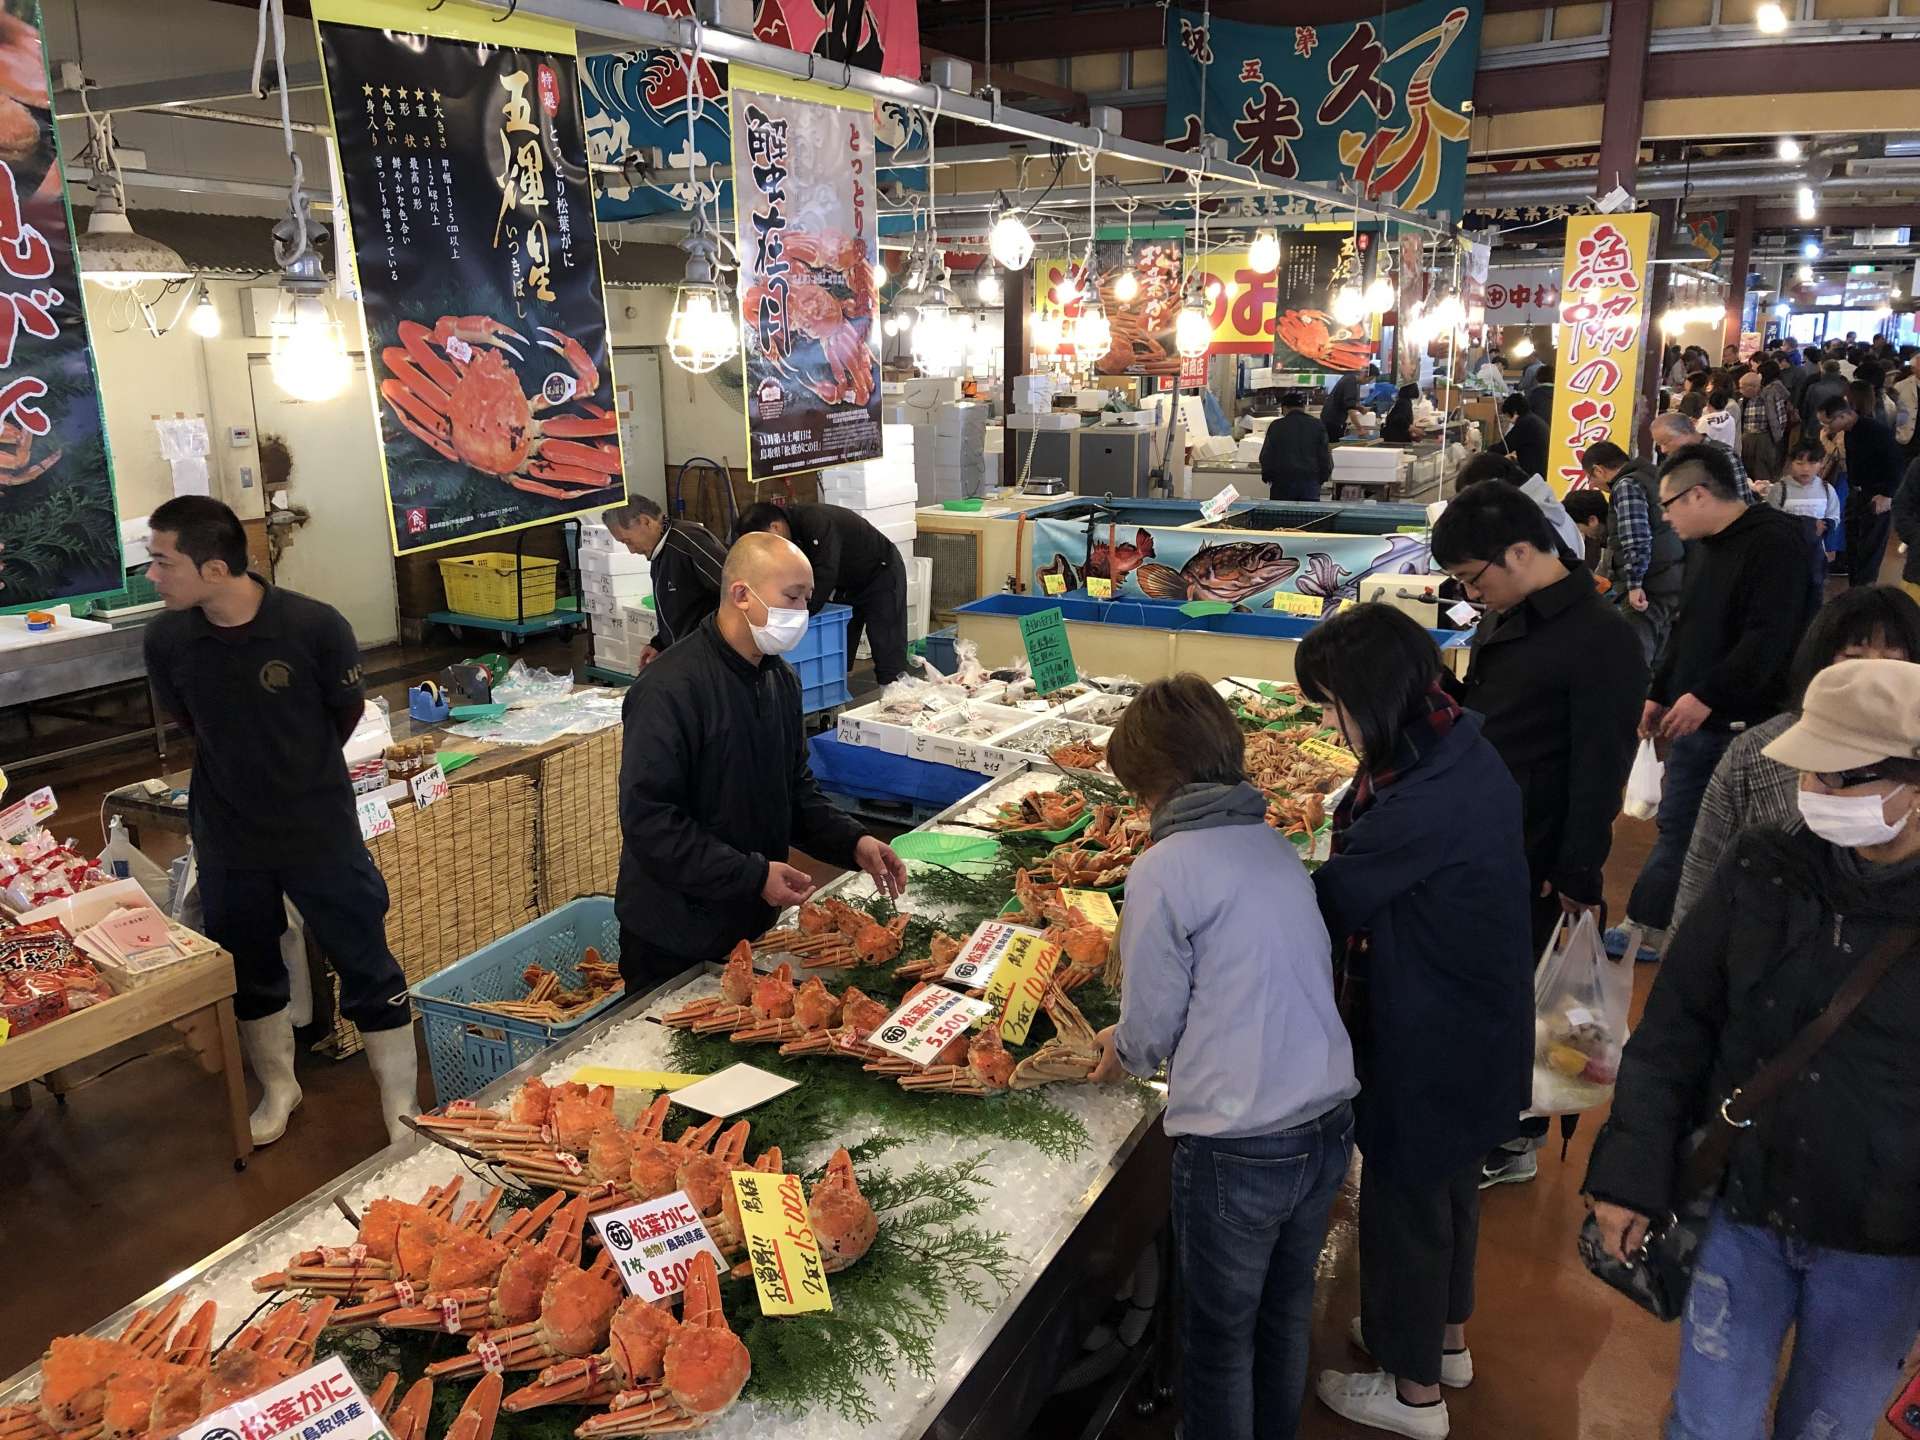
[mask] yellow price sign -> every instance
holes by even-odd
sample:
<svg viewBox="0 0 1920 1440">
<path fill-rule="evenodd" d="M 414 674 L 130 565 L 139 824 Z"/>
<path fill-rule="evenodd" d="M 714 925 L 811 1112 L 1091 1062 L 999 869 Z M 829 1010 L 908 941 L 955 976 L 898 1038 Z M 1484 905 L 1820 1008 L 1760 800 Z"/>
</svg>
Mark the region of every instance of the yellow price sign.
<svg viewBox="0 0 1920 1440">
<path fill-rule="evenodd" d="M 634 1089 L 654 1091 L 674 1091 L 708 1077 L 700 1075 L 649 1070 L 635 1070 L 593 1065 L 578 1068 L 571 1077 L 572 1082 L 591 1086 L 606 1085 L 618 1089 Z"/>
<path fill-rule="evenodd" d="M 1305 753 L 1334 765 L 1349 774 L 1356 772 L 1359 764 L 1357 756 L 1351 751 L 1318 739 L 1309 738 L 1300 742 L 1299 749 Z"/>
<path fill-rule="evenodd" d="M 1112 582 L 1109 577 L 1087 577 L 1086 588 L 1090 597 L 1098 599 L 1112 599 Z"/>
<path fill-rule="evenodd" d="M 736 1170 L 730 1175 L 745 1237 L 745 1248 L 763 1315 L 778 1316 L 833 1310 L 823 1259 L 812 1226 L 802 1182 L 798 1175 Z"/>
<path fill-rule="evenodd" d="M 1018 1044 L 1025 1040 L 1062 952 L 1060 947 L 1034 934 L 1016 934 L 1008 944 L 989 982 L 986 993 L 988 1001 L 1005 1009 L 999 1029 L 1002 1039 Z"/>
<path fill-rule="evenodd" d="M 1044 593 L 1051 596 L 1059 596 L 1064 594 L 1066 589 L 1065 577 L 1058 573 L 1048 573 L 1041 576 Z"/>
<path fill-rule="evenodd" d="M 1089 923 L 1111 935 L 1118 929 L 1119 916 L 1111 897 L 1103 891 L 1063 888 L 1060 893 L 1062 901 Z"/>
<path fill-rule="evenodd" d="M 1322 613 L 1324 606 L 1324 598 L 1280 590 L 1274 592 L 1272 608 L 1280 612 L 1317 619 Z"/>
</svg>

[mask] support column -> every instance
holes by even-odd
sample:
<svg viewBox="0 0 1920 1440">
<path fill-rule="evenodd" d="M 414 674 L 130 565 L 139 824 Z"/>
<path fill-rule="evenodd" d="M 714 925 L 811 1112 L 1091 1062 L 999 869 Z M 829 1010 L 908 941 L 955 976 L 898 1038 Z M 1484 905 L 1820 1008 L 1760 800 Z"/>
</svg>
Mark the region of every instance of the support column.
<svg viewBox="0 0 1920 1440">
<path fill-rule="evenodd" d="M 1031 262 L 1027 269 L 1003 271 L 1003 382 L 1002 405 L 1003 445 L 1001 484 L 1011 487 L 1017 480 L 1015 432 L 1005 423 L 1013 408 L 1013 379 L 1027 370 L 1029 359 L 1027 324 L 1030 312 L 1028 292 L 1032 268 Z"/>
<path fill-rule="evenodd" d="M 1605 75 L 1605 100 L 1598 163 L 1597 191 L 1604 194 L 1618 184 L 1633 190 L 1641 141 L 1652 15 L 1652 0 L 1613 0 Z"/>
<path fill-rule="evenodd" d="M 1731 269 L 1727 298 L 1728 312 L 1723 334 L 1723 347 L 1738 344 L 1741 332 L 1752 243 L 1755 226 L 1756 198 L 1750 194 L 1739 198 L 1735 214 Z M 1764 323 L 1760 330 L 1764 334 Z"/>
<path fill-rule="evenodd" d="M 1646 334 L 1641 363 L 1641 401 L 1634 430 L 1636 455 L 1654 460 L 1650 428 L 1652 419 L 1658 412 L 1659 392 L 1663 383 L 1664 337 L 1657 322 L 1670 306 L 1672 289 L 1672 264 L 1654 263 L 1649 266 L 1645 311 Z M 1654 217 L 1654 233 L 1650 257 L 1657 262 L 1671 260 L 1677 248 L 1673 238 L 1676 225 L 1679 200 L 1670 199 L 1656 202 L 1651 207 Z"/>
</svg>

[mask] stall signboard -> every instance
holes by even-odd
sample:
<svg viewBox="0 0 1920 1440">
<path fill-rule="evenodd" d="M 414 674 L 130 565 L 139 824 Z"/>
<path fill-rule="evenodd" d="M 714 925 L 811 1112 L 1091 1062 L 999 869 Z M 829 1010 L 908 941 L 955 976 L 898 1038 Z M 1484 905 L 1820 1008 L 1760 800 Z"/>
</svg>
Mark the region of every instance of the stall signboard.
<svg viewBox="0 0 1920 1440">
<path fill-rule="evenodd" d="M 1562 273 L 1557 267 L 1503 267 L 1490 270 L 1486 283 L 1485 322 L 1494 326 L 1550 325 L 1558 322 L 1558 301 Z"/>
<path fill-rule="evenodd" d="M 1183 243 L 1179 236 L 1146 236 L 1130 239 L 1123 237 L 1102 240 L 1096 243 L 1097 270 L 1104 312 L 1111 328 L 1112 344 L 1107 356 L 1094 359 L 1092 368 L 1099 374 L 1173 376 L 1181 373 L 1182 363 L 1174 342 L 1174 325 L 1181 307 Z M 1120 300 L 1114 293 L 1119 277 L 1130 270 L 1139 287 L 1131 300 Z"/>
<path fill-rule="evenodd" d="M 1001 921 L 987 921 L 980 924 L 956 953 L 954 959 L 940 978 L 945 982 L 976 990 L 988 986 L 1017 938 L 1024 936 L 1044 941 L 1043 932 Z"/>
<path fill-rule="evenodd" d="M 1557 495 L 1589 483 L 1579 458 L 1590 445 L 1605 439 L 1632 451 L 1640 359 L 1646 335 L 1647 298 L 1654 216 L 1646 213 L 1578 216 L 1569 219 L 1557 322 L 1560 326 L 1546 479 Z"/>
<path fill-rule="evenodd" d="M 1393 375 L 1398 383 L 1417 381 L 1421 368 L 1421 352 L 1411 333 L 1408 321 L 1415 307 L 1424 301 L 1426 280 L 1423 264 L 1424 242 L 1419 233 L 1410 231 L 1401 235 L 1398 240 L 1399 256 L 1395 279 L 1397 324 L 1395 333 Z"/>
<path fill-rule="evenodd" d="M 1286 532 L 1237 535 L 1227 532 L 1165 527 L 1137 527 L 1131 536 L 1108 548 L 1104 531 L 1098 532 L 1095 554 L 1089 556 L 1086 522 L 1044 518 L 1034 521 L 1030 582 L 1038 589 L 1037 576 L 1046 570 L 1065 575 L 1071 588 L 1080 586 L 1088 572 L 1112 573 L 1116 599 L 1154 599 L 1180 602 L 1218 601 L 1255 610 L 1274 608 L 1274 595 L 1280 590 L 1321 599 L 1357 600 L 1360 580 L 1375 574 L 1425 574 L 1430 568 L 1426 535 L 1350 535 Z"/>
<path fill-rule="evenodd" d="M 771 1174 L 750 1170 L 736 1170 L 730 1174 L 746 1250 L 762 1314 L 774 1316 L 833 1310 L 824 1262 L 810 1218 L 801 1176 L 790 1173 Z"/>
<path fill-rule="evenodd" d="M 758 0 L 753 27 L 756 38 L 826 60 L 915 82 L 921 77 L 917 0 Z M 831 72 L 823 72 L 823 78 L 832 79 Z"/>
<path fill-rule="evenodd" d="M 1318 25 L 1275 25 L 1211 19 L 1201 9 L 1171 9 L 1166 15 L 1167 93 L 1165 132 L 1170 149 L 1199 149 L 1202 134 L 1226 138 L 1229 159 L 1283 178 L 1358 185 L 1366 200 L 1462 215 L 1470 107 L 1480 42 L 1482 0 L 1418 0 L 1374 18 Z"/>
<path fill-rule="evenodd" d="M 1020 616 L 1018 623 L 1037 694 L 1045 695 L 1076 682 L 1078 678 L 1062 611 L 1057 607 L 1050 607 L 1033 614 Z"/>
<path fill-rule="evenodd" d="M 594 1225 L 630 1294 L 651 1302 L 678 1294 L 684 1289 L 691 1264 L 698 1253 L 709 1253 L 719 1267 L 727 1263 L 711 1238 L 698 1211 L 684 1190 L 592 1217 Z"/>
<path fill-rule="evenodd" d="M 1207 288 L 1212 338 L 1208 354 L 1270 355 L 1274 349 L 1276 309 L 1276 272 L 1252 271 L 1247 251 L 1215 251 L 1193 260 L 1191 269 Z M 1060 338 L 1052 353 L 1062 357 L 1073 355 L 1071 323 L 1078 317 L 1082 265 L 1072 254 L 1039 254 L 1032 263 L 1032 315 L 1041 325 L 1058 324 Z M 1164 332 L 1141 330 L 1164 353 L 1155 357 L 1118 318 L 1111 286 L 1117 275 L 1103 258 L 1103 305 L 1118 337 L 1124 333 L 1148 362 L 1157 359 L 1163 368 L 1131 368 L 1127 373 L 1179 374 L 1182 387 L 1205 383 L 1204 355 L 1194 367 L 1179 365 L 1171 334 L 1177 311 L 1155 318 L 1164 322 Z M 1152 241 L 1164 249 L 1172 242 Z M 1144 240 L 1136 244 L 1136 251 L 1146 248 Z M 1173 246 L 1172 255 L 1179 257 L 1179 246 Z"/>
<path fill-rule="evenodd" d="M 15 122 L 0 150 L 0 379 L 0 609 L 16 609 L 123 589 L 122 548 L 114 488 L 61 168 L 58 130 L 53 120 L 38 5 L 9 6 L 11 20 L 0 39 Z"/>
<path fill-rule="evenodd" d="M 872 107 L 856 95 L 735 66 L 730 97 L 750 476 L 757 481 L 879 457 L 882 452 L 876 282 L 878 197 L 875 184 Z"/>
<path fill-rule="evenodd" d="M 213 1413 L 184 1430 L 179 1440 L 315 1440 L 323 1434 L 331 1440 L 380 1440 L 386 1433 L 381 1417 L 349 1372 L 343 1357 L 335 1356 L 304 1370 L 294 1376 Z"/>
<path fill-rule="evenodd" d="M 392 0 L 316 0 L 315 11 L 352 227 L 396 554 L 417 552 L 602 508 L 625 496 L 605 309 L 572 29 L 526 16 L 499 17 L 457 0 L 430 10 Z"/>
</svg>

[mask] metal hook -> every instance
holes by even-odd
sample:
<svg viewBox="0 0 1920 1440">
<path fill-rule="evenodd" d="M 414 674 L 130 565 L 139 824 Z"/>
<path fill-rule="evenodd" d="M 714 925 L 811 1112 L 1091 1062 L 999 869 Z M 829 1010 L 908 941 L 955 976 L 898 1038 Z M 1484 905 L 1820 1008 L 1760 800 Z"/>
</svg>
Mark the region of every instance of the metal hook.
<svg viewBox="0 0 1920 1440">
<path fill-rule="evenodd" d="M 508 0 L 508 8 L 504 14 L 496 17 L 492 23 L 497 24 L 511 20 L 517 11 L 519 0 Z"/>
</svg>

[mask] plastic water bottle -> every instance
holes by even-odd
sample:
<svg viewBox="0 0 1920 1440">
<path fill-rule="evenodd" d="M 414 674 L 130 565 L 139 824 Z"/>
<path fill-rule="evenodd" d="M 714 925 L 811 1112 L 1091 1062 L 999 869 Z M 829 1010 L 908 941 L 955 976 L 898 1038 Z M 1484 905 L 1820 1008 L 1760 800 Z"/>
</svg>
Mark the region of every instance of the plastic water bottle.
<svg viewBox="0 0 1920 1440">
<path fill-rule="evenodd" d="M 129 856 L 132 849 L 130 838 L 121 817 L 116 814 L 110 818 L 107 849 L 110 856 L 109 867 L 113 877 L 120 879 L 130 878 L 131 873 Z"/>
</svg>

